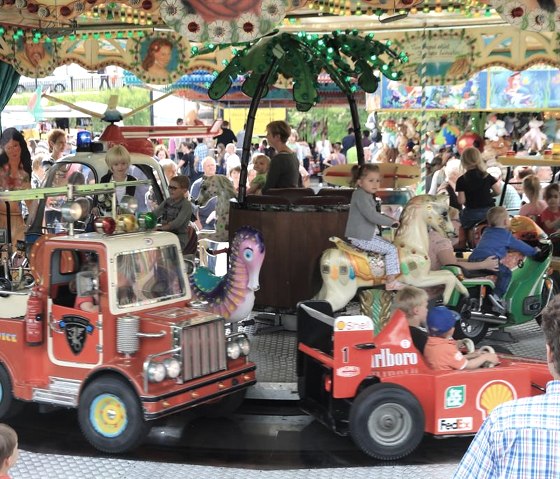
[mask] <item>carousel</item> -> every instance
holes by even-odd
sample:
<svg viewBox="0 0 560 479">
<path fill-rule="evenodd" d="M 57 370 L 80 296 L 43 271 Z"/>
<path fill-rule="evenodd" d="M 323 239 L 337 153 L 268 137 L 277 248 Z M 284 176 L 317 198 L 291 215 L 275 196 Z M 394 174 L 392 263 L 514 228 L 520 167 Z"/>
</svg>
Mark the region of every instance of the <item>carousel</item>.
<svg viewBox="0 0 560 479">
<path fill-rule="evenodd" d="M 385 232 L 398 249 L 402 283 L 423 288 L 440 288 L 437 299 L 460 314 L 456 335 L 482 342 L 489 328 L 501 329 L 539 319 L 539 315 L 556 290 L 549 268 L 553 261 L 550 240 L 533 220 L 517 219 L 512 230 L 517 238 L 539 246 L 539 257 L 512 256 L 509 261 L 514 272 L 506 309 L 498 314 L 487 309 L 487 293 L 495 287 L 496 275 L 482 273 L 469 277 L 459 266 L 431 270 L 429 229 L 445 236 L 454 232 L 447 197 L 425 193 L 429 153 L 439 146 L 483 147 L 484 140 L 503 142 L 501 119 L 491 117 L 491 92 L 480 117 L 465 130 L 445 121 L 435 137 L 427 110 L 453 93 L 458 110 L 479 95 L 482 79 L 472 79 L 496 65 L 516 73 L 496 76 L 509 87 L 501 104 L 521 106 L 524 112 L 537 111 L 535 93 L 529 101 L 525 90 L 531 74 L 517 73 L 535 65 L 560 66 L 557 55 L 560 8 L 553 2 L 531 2 L 531 6 L 505 0 L 484 2 L 416 1 L 261 0 L 200 2 L 196 0 L 57 1 L 5 0 L 0 7 L 0 108 L 16 90 L 20 75 L 45 78 L 59 65 L 75 63 L 104 77 L 107 67 L 118 66 L 136 75 L 151 91 L 166 96 L 177 95 L 186 74 L 204 71 L 207 100 L 217 104 L 242 97 L 248 107 L 238 193 L 220 174 L 203 180 L 199 202 L 217 197 L 216 230 L 198 237 L 199 242 L 223 243 L 229 248 L 226 274 L 218 277 L 203 261 L 209 250 L 202 248 L 199 266 L 193 274 L 180 262 L 175 264 L 184 289 L 162 306 L 167 325 L 179 320 L 185 331 L 196 325 L 190 307 L 229 325 L 209 336 L 229 339 L 225 353 L 233 366 L 250 361 L 249 398 L 268 399 L 264 373 L 275 367 L 278 351 L 267 351 L 257 359 L 249 356 L 248 336 L 258 345 L 258 334 L 246 334 L 247 319 L 262 311 L 281 317 L 298 315 L 298 336 L 290 335 L 290 364 L 286 378 L 269 382 L 276 399 L 306 399 L 306 411 L 333 425 L 333 431 L 351 435 L 360 448 L 373 458 L 392 460 L 411 454 L 426 433 L 445 435 L 450 431 L 436 428 L 438 415 L 432 410 L 425 424 L 416 423 L 432 400 L 404 401 L 401 429 L 389 431 L 386 440 L 363 426 L 371 413 L 392 400 L 390 390 L 407 386 L 420 395 L 426 376 L 440 389 L 447 387 L 434 376 L 412 344 L 404 316 L 391 312 L 393 293 L 384 290 L 386 276 L 384 258 L 355 249 L 343 240 L 352 194 L 349 165 L 333 166 L 323 172 L 321 188 L 286 188 L 249 196 L 246 185 L 255 120 L 262 101 L 281 90 L 282 103 L 306 113 L 323 101 L 320 83 L 326 76 L 347 106 L 356 141 L 356 164 L 366 164 L 360 111 L 367 108 L 373 122 L 384 101 L 396 111 L 399 104 L 420 111 L 413 121 L 386 117 L 380 127 L 383 149 L 393 149 L 380 157 L 382 211 L 401 221 L 396 232 Z M 184 127 L 117 126 L 134 112 L 118 113 L 116 96 L 99 117 L 109 123 L 98 144 L 94 141 L 74 156 L 60 159 L 48 173 L 47 181 L 64 199 L 64 218 L 82 221 L 82 213 L 68 204 L 80 191 L 92 195 L 103 188 L 76 187 L 69 180 L 77 165 L 88 166 L 94 179 L 108 174 L 104 148 L 120 144 L 131 151 L 131 164 L 147 177 L 136 186 L 151 186 L 158 201 L 170 198 L 164 173 L 151 154 L 148 140 L 173 136 L 213 138 L 221 133 L 221 119 L 206 122 L 192 114 Z M 15 264 L 33 257 L 33 242 L 44 233 L 43 213 L 51 208 L 45 199 L 28 232 L 35 236 L 16 252 L 9 235 L 0 296 L 33 297 L 40 285 L 35 284 L 33 264 Z M 136 226 L 154 224 L 156 219 L 127 200 L 129 211 L 122 213 L 115 197 L 111 206 L 115 219 L 93 218 L 95 234 L 84 228 L 78 239 L 111 242 L 106 236 L 109 227 L 122 234 L 122 249 Z M 478 418 L 462 433 L 474 433 L 494 406 L 529 388 L 527 365 L 508 358 L 503 369 L 514 386 L 484 409 L 472 398 L 463 406 Z M 156 364 L 155 355 L 174 355 L 181 340 L 200 346 L 203 340 L 170 333 L 164 354 L 149 350 L 150 358 L 133 364 L 153 370 L 137 373 L 147 391 L 150 374 L 170 381 L 169 361 Z M 520 162 L 532 153 L 555 167 L 559 151 L 542 137 L 537 118 L 521 138 Z M 553 113 L 559 107 L 557 70 L 546 69 L 538 77 L 546 108 Z M 344 346 L 350 339 L 360 352 L 361 366 L 343 363 L 347 358 L 330 357 L 332 341 Z M 331 395 L 355 406 L 346 408 L 350 426 L 342 431 L 337 427 L 348 419 L 327 408 Z M 32 103 L 50 100 L 73 106 L 63 95 L 37 90 Z M 204 390 L 209 397 L 198 400 L 200 391 L 188 393 L 193 407 L 226 399 Z M 232 381 L 230 398 L 223 410 L 238 407 L 245 396 L 234 393 L 241 376 Z M 137 331 L 137 338 L 164 342 L 165 331 Z M 545 384 L 548 373 L 544 364 L 530 366 L 538 385 Z M 362 374 L 366 370 L 377 379 L 394 375 L 395 381 L 381 388 Z M 480 398 L 488 388 L 486 371 L 474 385 Z M 103 451 L 111 451 L 112 432 L 103 430 Z M 12 202 L 33 199 L 23 192 L 4 196 Z M 152 241 L 150 231 L 136 234 L 143 248 Z M 139 311 L 160 300 L 146 295 L 145 304 L 130 304 Z M 339 366 L 342 386 L 325 372 Z M 186 375 L 188 346 L 184 346 L 180 373 Z M 403 431 L 405 439 L 394 452 L 390 444 Z M 55 229 L 37 242 L 58 241 Z M 175 259 L 186 253 L 174 238 Z M 120 344 L 114 355 L 136 354 Z M 79 381 L 71 377 L 72 392 L 78 399 Z M 508 143 L 502 155 L 515 158 L 516 153 Z M 415 384 L 408 384 L 409 367 L 414 368 Z M 161 393 L 162 408 L 174 408 Z M 111 283 L 104 277 L 102 285 L 111 295 Z M 354 300 L 358 294 L 360 314 L 355 314 Z M 374 353 L 373 336 L 383 347 Z M 25 316 L 40 324 L 29 309 Z M 147 271 L 138 261 L 138 276 Z M 120 274 L 108 259 L 113 276 Z M 10 281 L 15 272 L 22 281 Z M 316 377 L 326 378 L 320 388 Z M 118 397 L 119 390 L 105 394 Z"/>
</svg>

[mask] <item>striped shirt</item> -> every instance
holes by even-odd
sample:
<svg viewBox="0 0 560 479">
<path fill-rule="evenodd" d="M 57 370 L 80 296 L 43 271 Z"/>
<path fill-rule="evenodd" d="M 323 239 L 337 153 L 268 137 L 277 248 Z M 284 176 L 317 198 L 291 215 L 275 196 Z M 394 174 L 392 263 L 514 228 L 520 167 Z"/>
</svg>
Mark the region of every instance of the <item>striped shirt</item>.
<svg viewBox="0 0 560 479">
<path fill-rule="evenodd" d="M 454 479 L 484 479 L 488 478 L 505 479 L 547 479 L 560 477 L 560 380 L 547 383 L 546 394 L 508 402 L 498 406 L 484 422 L 455 472 Z"/>
</svg>

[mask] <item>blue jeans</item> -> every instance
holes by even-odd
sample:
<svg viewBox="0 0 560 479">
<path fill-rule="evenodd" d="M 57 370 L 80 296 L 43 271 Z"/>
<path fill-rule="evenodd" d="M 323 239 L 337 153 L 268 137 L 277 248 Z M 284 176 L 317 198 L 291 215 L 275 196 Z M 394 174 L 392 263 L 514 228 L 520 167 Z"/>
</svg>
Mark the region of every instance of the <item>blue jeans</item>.
<svg viewBox="0 0 560 479">
<path fill-rule="evenodd" d="M 498 276 L 495 287 L 494 292 L 498 297 L 503 297 L 507 291 L 512 278 L 512 271 L 506 266 L 501 263 L 500 262 L 499 267 Z"/>
<path fill-rule="evenodd" d="M 474 227 L 479 222 L 486 219 L 487 211 L 492 207 L 488 206 L 483 208 L 466 208 L 462 210 L 460 214 L 460 218 L 461 226 L 465 229 L 470 229 Z"/>
<path fill-rule="evenodd" d="M 508 288 L 512 278 L 512 271 L 506 266 L 500 262 L 497 277 L 497 279 L 495 283 L 494 294 L 501 298 L 504 296 Z M 478 257 L 472 254 L 469 258 L 469 262 L 478 262 L 487 259 L 483 257 Z"/>
</svg>

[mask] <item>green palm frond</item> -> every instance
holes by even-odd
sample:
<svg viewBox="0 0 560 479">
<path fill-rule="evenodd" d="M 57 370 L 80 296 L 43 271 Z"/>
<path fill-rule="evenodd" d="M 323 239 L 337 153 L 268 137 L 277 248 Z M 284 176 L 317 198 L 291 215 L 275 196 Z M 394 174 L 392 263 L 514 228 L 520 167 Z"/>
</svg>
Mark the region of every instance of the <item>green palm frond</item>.
<svg viewBox="0 0 560 479">
<path fill-rule="evenodd" d="M 355 31 L 335 31 L 330 35 L 278 33 L 262 38 L 247 48 L 238 52 L 219 74 L 213 82 L 208 92 L 211 99 L 217 100 L 226 94 L 238 76 L 244 76 L 245 80 L 242 89 L 245 94 L 251 97 L 256 93 L 258 85 L 264 75 L 268 75 L 267 89 L 276 82 L 279 74 L 293 81 L 293 97 L 298 111 L 307 111 L 319 101 L 318 86 L 318 78 L 321 72 L 325 71 L 345 94 L 350 95 L 359 87 L 369 93 L 376 92 L 379 82 L 378 71 L 391 80 L 399 80 L 402 75 L 398 68 L 409 60 L 405 52 L 397 53 L 391 47 L 391 42 L 382 43 L 373 39 L 373 33 L 362 37 Z"/>
</svg>

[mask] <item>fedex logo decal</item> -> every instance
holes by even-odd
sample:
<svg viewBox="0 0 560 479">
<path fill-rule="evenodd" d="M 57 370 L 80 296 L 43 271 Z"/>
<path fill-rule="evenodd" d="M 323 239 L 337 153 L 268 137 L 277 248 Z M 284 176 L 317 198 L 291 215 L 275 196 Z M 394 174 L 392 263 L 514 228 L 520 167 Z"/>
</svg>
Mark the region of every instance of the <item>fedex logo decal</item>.
<svg viewBox="0 0 560 479">
<path fill-rule="evenodd" d="M 438 432 L 468 431 L 471 431 L 473 428 L 473 417 L 460 417 L 458 418 L 438 418 Z"/>
</svg>

